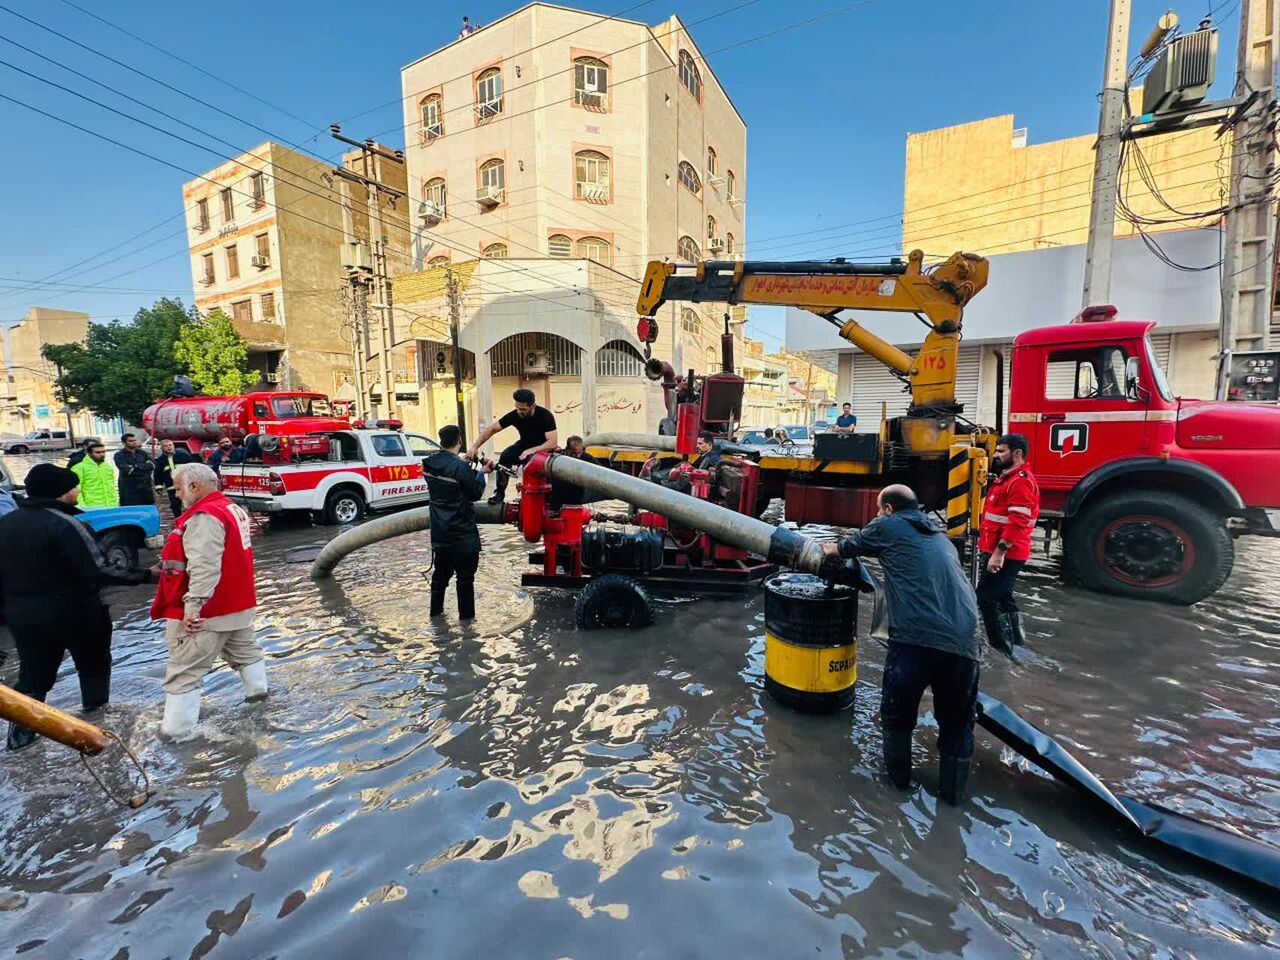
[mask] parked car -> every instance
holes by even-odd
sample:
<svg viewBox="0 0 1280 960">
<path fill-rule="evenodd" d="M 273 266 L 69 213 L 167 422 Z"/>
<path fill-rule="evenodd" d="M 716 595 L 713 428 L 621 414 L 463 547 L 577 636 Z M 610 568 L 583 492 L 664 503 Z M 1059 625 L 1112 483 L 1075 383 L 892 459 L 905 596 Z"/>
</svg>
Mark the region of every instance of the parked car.
<svg viewBox="0 0 1280 960">
<path fill-rule="evenodd" d="M 765 436 L 764 432 L 766 428 L 761 427 L 757 428 L 753 427 L 740 427 L 737 432 L 737 436 L 736 443 L 746 445 L 764 445 L 770 442 Z"/>
<path fill-rule="evenodd" d="M 38 451 L 48 451 L 71 450 L 76 444 L 67 430 L 36 429 L 29 432 L 22 438 L 4 440 L 1 448 L 4 453 L 18 455 Z"/>
<path fill-rule="evenodd" d="M 814 422 L 811 426 L 811 433 L 815 436 L 820 433 L 827 432 L 833 429 L 833 425 L 829 422 L 825 420 L 820 420 Z"/>
<path fill-rule="evenodd" d="M 790 425 L 782 425 L 781 429 L 785 431 L 790 441 L 797 443 L 806 443 L 812 441 L 812 433 L 809 427 L 799 424 L 792 424 Z"/>
</svg>

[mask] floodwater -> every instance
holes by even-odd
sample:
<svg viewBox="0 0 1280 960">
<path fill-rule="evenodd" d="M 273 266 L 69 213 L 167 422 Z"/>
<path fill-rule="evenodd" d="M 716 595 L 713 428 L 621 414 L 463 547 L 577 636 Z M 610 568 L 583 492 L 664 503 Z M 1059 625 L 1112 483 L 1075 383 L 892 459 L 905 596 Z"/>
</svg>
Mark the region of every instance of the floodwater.
<svg viewBox="0 0 1280 960">
<path fill-rule="evenodd" d="M 346 560 L 328 586 L 309 582 L 305 565 L 282 562 L 288 548 L 322 541 L 331 531 L 306 527 L 263 533 L 257 541 L 261 641 L 268 652 L 273 694 L 264 704 L 241 704 L 238 679 L 223 665 L 207 679 L 200 736 L 186 745 L 157 742 L 165 644 L 146 614 L 146 589 L 109 591 L 116 622 L 114 695 L 101 721 L 128 741 L 148 766 L 158 795 L 136 812 L 109 802 L 70 751 L 48 741 L 0 760 L 0 954 L 61 960 L 228 957 L 634 958 L 969 957 L 1226 958 L 1279 956 L 1280 905 L 1250 888 L 1148 848 L 980 730 L 969 799 L 960 809 L 938 808 L 932 735 L 922 726 L 916 737 L 917 788 L 904 795 L 882 781 L 876 712 L 883 650 L 869 640 L 860 647 L 861 690 L 853 713 L 812 718 L 787 711 L 763 696 L 763 600 L 664 602 L 657 626 L 642 632 L 574 632 L 571 595 L 519 588 L 525 546 L 513 529 L 486 527 L 475 625 L 428 621 L 425 536 L 378 544 Z M 989 660 L 982 686 L 1057 737 L 1112 788 L 1280 844 L 1280 624 L 1272 585 L 1280 579 L 1280 542 L 1239 540 L 1236 572 L 1219 595 L 1189 611 L 1066 591 L 1051 560 L 1035 560 L 1022 582 L 1031 651 L 1020 665 Z M 78 705 L 69 663 L 50 701 L 73 711 Z M 102 768 L 115 785 L 125 781 L 115 753 Z"/>
</svg>

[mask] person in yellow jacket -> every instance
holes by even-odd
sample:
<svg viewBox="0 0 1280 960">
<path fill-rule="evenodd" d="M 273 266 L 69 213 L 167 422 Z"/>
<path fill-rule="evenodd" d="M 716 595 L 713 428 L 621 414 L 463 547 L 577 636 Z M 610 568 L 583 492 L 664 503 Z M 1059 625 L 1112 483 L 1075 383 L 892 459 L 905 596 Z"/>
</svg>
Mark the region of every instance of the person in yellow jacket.
<svg viewBox="0 0 1280 960">
<path fill-rule="evenodd" d="M 89 447 L 87 456 L 70 469 L 80 480 L 80 491 L 77 506 L 81 508 L 106 507 L 114 507 L 119 505 L 119 499 L 114 468 L 106 459 L 106 448 L 99 442 Z"/>
</svg>

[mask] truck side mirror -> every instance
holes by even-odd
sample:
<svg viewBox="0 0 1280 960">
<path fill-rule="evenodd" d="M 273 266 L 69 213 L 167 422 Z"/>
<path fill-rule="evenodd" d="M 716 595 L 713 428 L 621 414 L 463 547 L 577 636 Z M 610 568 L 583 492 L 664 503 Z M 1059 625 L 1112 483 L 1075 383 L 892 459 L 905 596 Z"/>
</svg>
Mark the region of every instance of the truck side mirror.
<svg viewBox="0 0 1280 960">
<path fill-rule="evenodd" d="M 1150 401 L 1150 392 L 1142 386 L 1140 378 L 1140 363 L 1138 357 L 1131 357 L 1127 360 L 1125 373 L 1126 383 L 1126 399 L 1135 400 L 1145 403 Z"/>
</svg>

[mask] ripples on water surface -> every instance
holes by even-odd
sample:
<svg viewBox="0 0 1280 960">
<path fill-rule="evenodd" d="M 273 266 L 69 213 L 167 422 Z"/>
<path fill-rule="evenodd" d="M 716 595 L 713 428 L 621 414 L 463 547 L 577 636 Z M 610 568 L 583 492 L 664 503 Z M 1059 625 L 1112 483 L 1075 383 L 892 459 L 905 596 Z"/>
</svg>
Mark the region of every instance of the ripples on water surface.
<svg viewBox="0 0 1280 960">
<path fill-rule="evenodd" d="M 519 590 L 524 548 L 511 530 L 487 530 L 475 626 L 428 622 L 424 538 L 378 545 L 345 562 L 335 584 L 317 590 L 301 566 L 278 562 L 285 549 L 323 536 L 309 528 L 265 536 L 259 543 L 260 629 L 276 689 L 263 705 L 241 705 L 238 680 L 223 666 L 207 680 L 201 738 L 180 747 L 157 743 L 164 647 L 139 591 L 116 591 L 115 699 L 104 720 L 140 750 L 161 792 L 139 812 L 111 806 L 66 750 L 45 742 L 0 764 L 0 950 L 38 958 L 281 957 L 743 957 L 884 956 L 1217 958 L 1275 956 L 1278 908 L 1253 892 L 1131 843 L 1111 822 L 980 732 L 970 800 L 959 810 L 937 809 L 932 735 L 917 733 L 918 790 L 903 796 L 879 781 L 877 707 L 882 650 L 865 642 L 856 713 L 815 719 L 790 713 L 762 697 L 762 599 L 664 604 L 658 627 L 639 633 L 575 633 L 567 595 Z M 1056 735 L 1112 787 L 1280 843 L 1280 685 L 1275 664 L 1280 633 L 1271 586 L 1280 578 L 1280 544 L 1241 540 L 1236 575 L 1219 595 L 1190 612 L 1064 592 L 1050 563 L 1036 563 L 1023 583 L 1034 657 L 1021 667 L 989 663 L 983 686 Z M 74 710 L 75 681 L 65 672 L 52 701 Z"/>
</svg>

